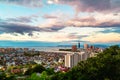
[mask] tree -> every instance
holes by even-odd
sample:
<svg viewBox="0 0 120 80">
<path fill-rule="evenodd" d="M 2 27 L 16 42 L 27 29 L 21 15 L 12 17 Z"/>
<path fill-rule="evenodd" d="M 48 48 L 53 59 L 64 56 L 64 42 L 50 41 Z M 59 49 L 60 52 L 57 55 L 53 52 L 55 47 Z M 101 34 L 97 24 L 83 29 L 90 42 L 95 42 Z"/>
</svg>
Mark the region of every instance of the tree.
<svg viewBox="0 0 120 80">
<path fill-rule="evenodd" d="M 40 74 L 34 73 L 26 80 L 50 80 L 49 76 L 47 75 L 46 71 L 44 71 Z"/>
<path fill-rule="evenodd" d="M 52 75 L 51 80 L 67 80 L 63 77 L 65 77 L 65 73 L 59 72 L 55 73 L 57 74 Z"/>
<path fill-rule="evenodd" d="M 119 68 L 120 64 L 120 48 L 117 46 L 111 46 L 111 47 L 106 49 L 103 53 L 101 53 L 96 57 L 90 58 L 85 61 L 79 62 L 77 66 L 72 69 L 69 73 L 72 74 L 72 73 L 77 76 L 75 76 L 72 78 L 78 80 L 79 77 L 79 80 L 106 80 L 104 79 L 113 80 L 120 80 L 120 66 Z"/>
<path fill-rule="evenodd" d="M 47 72 L 45 71 L 43 71 L 40 76 L 40 79 L 38 80 L 50 80 L 48 77 Z"/>
<path fill-rule="evenodd" d="M 55 74 L 54 69 L 55 68 L 48 68 L 47 67 L 46 72 L 48 75 L 52 75 Z"/>
<path fill-rule="evenodd" d="M 41 73 L 41 72 L 45 71 L 45 68 L 41 65 L 37 65 L 33 68 L 33 72 Z"/>
<path fill-rule="evenodd" d="M 37 65 L 33 68 L 29 68 L 25 73 L 25 75 L 31 75 L 31 74 L 36 72 L 37 73 L 41 73 L 46 70 L 45 69 L 42 65 Z"/>
<path fill-rule="evenodd" d="M 112 46 L 104 50 L 103 53 L 99 53 L 97 56 L 97 57 L 88 58 L 87 60 L 79 62 L 77 66 L 73 67 L 69 72 L 65 73 L 60 73 L 62 72 L 57 73 L 51 77 L 51 80 L 120 80 L 120 47 L 115 45 L 116 46 Z"/>
<path fill-rule="evenodd" d="M 5 80 L 6 78 L 6 74 L 3 72 L 1 72 L 0 75 L 0 80 Z"/>
<path fill-rule="evenodd" d="M 40 80 L 40 75 L 39 77 L 36 73 L 32 73 L 32 75 L 26 80 Z"/>
</svg>

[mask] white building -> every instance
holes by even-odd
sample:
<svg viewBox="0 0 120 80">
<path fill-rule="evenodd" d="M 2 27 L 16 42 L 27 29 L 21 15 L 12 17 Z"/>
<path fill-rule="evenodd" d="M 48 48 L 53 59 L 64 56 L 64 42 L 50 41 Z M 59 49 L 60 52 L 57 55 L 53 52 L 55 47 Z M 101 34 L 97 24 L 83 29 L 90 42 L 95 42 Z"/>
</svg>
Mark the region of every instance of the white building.
<svg viewBox="0 0 120 80">
<path fill-rule="evenodd" d="M 77 65 L 78 63 L 79 62 L 83 60 L 86 60 L 89 56 L 89 54 L 85 52 L 74 52 L 76 53 L 71 53 L 70 55 L 70 53 L 66 55 L 65 56 L 65 66 L 68 67 L 72 68 L 73 67 Z"/>
</svg>

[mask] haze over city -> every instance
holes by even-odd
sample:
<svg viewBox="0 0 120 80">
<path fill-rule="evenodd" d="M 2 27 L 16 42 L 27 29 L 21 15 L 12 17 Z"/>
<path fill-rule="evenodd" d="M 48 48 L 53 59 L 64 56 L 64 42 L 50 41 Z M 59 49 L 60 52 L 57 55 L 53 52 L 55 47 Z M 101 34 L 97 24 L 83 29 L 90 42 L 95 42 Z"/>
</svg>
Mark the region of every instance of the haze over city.
<svg viewBox="0 0 120 80">
<path fill-rule="evenodd" d="M 66 45 L 70 44 L 74 44 L 79 41 L 84 43 L 99 44 L 110 45 L 115 44 L 119 44 L 120 42 L 120 0 L 0 0 L 0 46 L 49 46 Z"/>
</svg>

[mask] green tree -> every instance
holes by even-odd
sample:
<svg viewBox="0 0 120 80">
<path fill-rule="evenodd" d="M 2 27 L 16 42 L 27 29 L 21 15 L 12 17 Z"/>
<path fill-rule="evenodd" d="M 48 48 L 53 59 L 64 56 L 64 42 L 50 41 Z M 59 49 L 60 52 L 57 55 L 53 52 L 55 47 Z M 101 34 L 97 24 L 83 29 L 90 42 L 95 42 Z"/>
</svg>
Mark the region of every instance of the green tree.
<svg viewBox="0 0 120 80">
<path fill-rule="evenodd" d="M 34 73 L 26 80 L 40 80 L 40 76 L 39 76 L 35 73 Z"/>
<path fill-rule="evenodd" d="M 46 71 L 43 71 L 40 76 L 40 80 L 50 80 L 48 76 Z"/>
<path fill-rule="evenodd" d="M 46 69 L 46 71 L 47 75 L 51 75 L 55 74 L 54 69 L 55 68 L 50 68 Z"/>
<path fill-rule="evenodd" d="M 41 72 L 45 71 L 45 68 L 41 65 L 37 65 L 33 68 L 33 72 L 41 73 Z"/>
<path fill-rule="evenodd" d="M 25 75 L 31 75 L 31 74 L 36 72 L 37 73 L 41 73 L 46 70 L 45 69 L 42 65 L 37 65 L 33 68 L 29 68 L 25 73 Z"/>
<path fill-rule="evenodd" d="M 55 73 L 57 74 L 52 75 L 51 80 L 66 80 L 65 77 L 65 73 L 59 72 Z"/>
<path fill-rule="evenodd" d="M 57 73 L 51 77 L 51 80 L 120 80 L 120 47 L 116 45 L 114 46 L 112 46 L 106 49 L 101 53 L 98 54 L 97 57 L 88 58 L 87 60 L 79 62 L 78 65 L 71 69 L 69 72 L 65 73 L 60 73 L 62 72 Z"/>
<path fill-rule="evenodd" d="M 90 58 L 85 61 L 79 62 L 77 66 L 72 69 L 69 73 L 74 75 L 71 78 L 78 80 L 106 80 L 104 79 L 113 80 L 120 80 L 120 66 L 119 68 L 120 64 L 120 48 L 117 46 L 112 46 L 110 47 L 103 51 L 105 52 L 101 53 L 96 57 Z"/>
<path fill-rule="evenodd" d="M 6 78 L 6 74 L 3 72 L 1 72 L 0 75 L 0 80 L 5 80 Z"/>
</svg>

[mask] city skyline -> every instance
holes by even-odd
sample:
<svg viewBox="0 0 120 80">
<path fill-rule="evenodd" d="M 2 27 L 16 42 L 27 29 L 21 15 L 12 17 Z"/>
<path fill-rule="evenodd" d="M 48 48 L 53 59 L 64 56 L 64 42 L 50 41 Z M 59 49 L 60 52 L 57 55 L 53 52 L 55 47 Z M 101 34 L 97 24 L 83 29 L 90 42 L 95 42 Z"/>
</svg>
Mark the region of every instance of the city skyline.
<svg viewBox="0 0 120 80">
<path fill-rule="evenodd" d="M 0 0 L 0 45 L 3 46 L 15 46 L 20 45 L 23 43 L 25 43 L 21 46 L 28 45 L 28 46 L 35 45 L 52 46 L 68 44 L 73 44 L 79 41 L 84 43 L 103 44 L 119 44 L 120 42 L 120 1 L 118 0 Z"/>
</svg>

